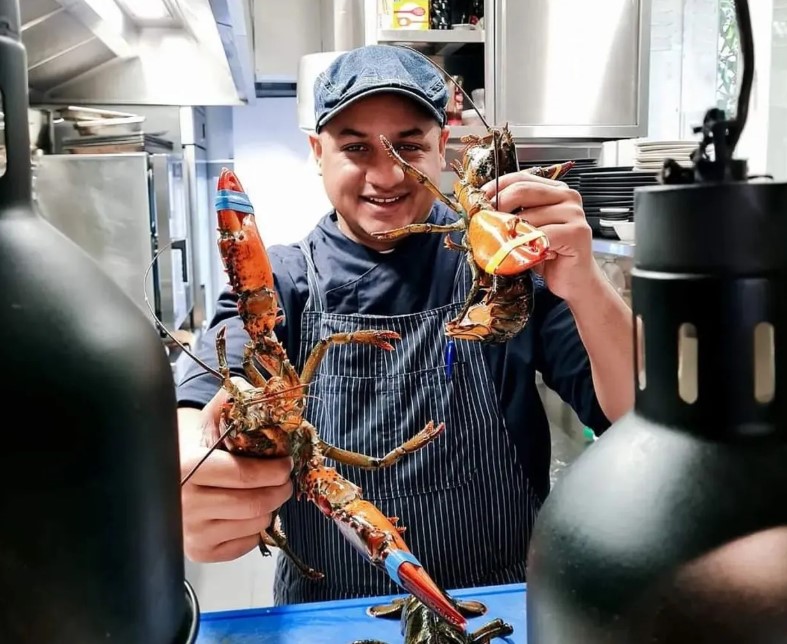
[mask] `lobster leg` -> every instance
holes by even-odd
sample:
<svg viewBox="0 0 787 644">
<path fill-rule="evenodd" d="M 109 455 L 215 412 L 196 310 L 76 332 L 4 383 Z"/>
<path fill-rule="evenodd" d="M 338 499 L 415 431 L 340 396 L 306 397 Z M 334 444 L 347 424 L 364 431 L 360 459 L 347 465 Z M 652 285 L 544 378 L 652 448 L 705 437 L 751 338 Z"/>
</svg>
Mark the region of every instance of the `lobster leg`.
<svg viewBox="0 0 787 644">
<path fill-rule="evenodd" d="M 391 240 L 395 240 L 410 234 L 429 233 L 447 233 L 464 230 L 466 225 L 463 220 L 459 220 L 452 224 L 442 225 L 423 223 L 410 224 L 399 228 L 395 228 L 387 231 L 372 233 L 376 239 Z"/>
<path fill-rule="evenodd" d="M 407 598 L 394 598 L 390 603 L 374 605 L 368 608 L 366 612 L 371 616 L 381 618 L 399 618 L 407 602 Z"/>
<path fill-rule="evenodd" d="M 242 366 L 251 383 L 255 387 L 264 387 L 266 383 L 266 379 L 253 362 L 254 350 L 253 344 L 247 343 L 244 347 L 244 352 Z"/>
<path fill-rule="evenodd" d="M 444 194 L 427 176 L 403 159 L 395 150 L 390 142 L 384 135 L 380 135 L 381 142 L 389 155 L 402 169 L 408 175 L 416 180 L 427 188 L 438 199 L 444 203 L 453 210 L 457 212 L 461 212 L 461 207 Z"/>
<path fill-rule="evenodd" d="M 226 341 L 225 336 L 226 330 L 226 326 L 222 326 L 219 330 L 216 335 L 215 343 L 216 347 L 218 366 L 218 370 L 221 374 L 223 379 L 223 386 L 233 398 L 237 399 L 242 397 L 241 393 L 236 384 L 232 382 L 231 375 L 226 356 Z"/>
<path fill-rule="evenodd" d="M 305 385 L 311 381 L 317 368 L 331 345 L 362 344 L 373 345 L 382 350 L 391 351 L 395 348 L 387 341 L 401 339 L 397 333 L 385 330 L 363 330 L 350 333 L 335 333 L 319 341 L 311 351 L 300 376 L 300 382 Z"/>
<path fill-rule="evenodd" d="M 472 633 L 469 640 L 474 644 L 489 644 L 493 638 L 502 637 L 506 637 L 513 634 L 513 627 L 499 618 L 496 618 Z"/>
<path fill-rule="evenodd" d="M 346 465 L 366 469 L 382 469 L 393 465 L 406 455 L 418 451 L 437 438 L 445 429 L 444 422 L 436 427 L 431 420 L 420 432 L 401 445 L 393 449 L 382 458 L 373 457 L 333 446 L 318 438 L 320 448 L 324 456 Z"/>
<path fill-rule="evenodd" d="M 278 510 L 273 513 L 272 518 L 271 525 L 266 531 L 269 538 L 293 563 L 300 572 L 306 577 L 312 580 L 320 580 L 324 578 L 324 574 L 307 565 L 292 549 L 289 544 L 287 537 L 283 530 Z M 266 556 L 267 547 L 263 552 L 264 542 L 260 541 L 260 549 Z"/>
<path fill-rule="evenodd" d="M 559 180 L 569 172 L 576 164 L 573 160 L 553 165 L 547 167 L 539 166 L 529 168 L 525 171 L 539 177 L 548 178 L 555 181 Z"/>
<path fill-rule="evenodd" d="M 463 307 L 459 314 L 454 318 L 454 322 L 458 323 L 464 318 L 478 294 L 480 289 L 480 279 L 481 277 L 479 269 L 472 255 L 468 254 L 466 257 L 470 267 L 472 283 Z"/>
<path fill-rule="evenodd" d="M 451 239 L 449 235 L 446 235 L 444 242 L 444 245 L 447 249 L 457 251 L 469 253 L 471 250 L 470 248 L 462 244 L 458 244 Z"/>
</svg>

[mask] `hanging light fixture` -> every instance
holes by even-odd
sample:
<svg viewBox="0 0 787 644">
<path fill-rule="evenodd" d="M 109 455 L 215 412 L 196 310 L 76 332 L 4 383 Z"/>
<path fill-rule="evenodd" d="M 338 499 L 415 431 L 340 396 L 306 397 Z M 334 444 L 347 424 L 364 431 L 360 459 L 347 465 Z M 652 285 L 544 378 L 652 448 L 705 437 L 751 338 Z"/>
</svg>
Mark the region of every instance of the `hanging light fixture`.
<svg viewBox="0 0 787 644">
<path fill-rule="evenodd" d="M 728 120 L 722 110 L 710 109 L 696 132 L 703 136 L 688 168 L 667 160 L 661 174 L 661 185 L 636 189 L 636 241 L 632 282 L 636 378 L 635 409 L 611 427 L 566 472 L 540 510 L 528 554 L 527 615 L 529 644 L 722 644 L 787 642 L 787 249 L 787 184 L 749 178 L 746 161 L 732 158 L 747 118 L 754 68 L 754 48 L 748 2 L 736 2 L 743 68 L 736 118 Z M 696 347 L 696 372 L 684 362 L 686 346 Z"/>
</svg>

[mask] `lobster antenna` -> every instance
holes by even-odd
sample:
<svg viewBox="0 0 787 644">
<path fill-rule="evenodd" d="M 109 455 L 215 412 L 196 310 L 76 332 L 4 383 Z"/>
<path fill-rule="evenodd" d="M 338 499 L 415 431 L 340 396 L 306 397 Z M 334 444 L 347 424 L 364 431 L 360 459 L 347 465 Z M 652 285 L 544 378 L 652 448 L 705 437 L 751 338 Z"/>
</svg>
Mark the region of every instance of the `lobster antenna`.
<svg viewBox="0 0 787 644">
<path fill-rule="evenodd" d="M 145 273 L 143 285 L 143 292 L 145 301 L 152 316 L 158 328 L 162 331 L 190 357 L 208 372 L 223 381 L 223 376 L 215 369 L 211 367 L 193 353 L 168 330 L 161 320 L 157 317 L 149 300 L 146 287 L 148 276 L 152 268 L 157 263 L 159 255 L 171 246 L 171 242 L 160 249 L 154 256 Z"/>
<path fill-rule="evenodd" d="M 500 174 L 498 161 L 500 152 L 499 145 L 500 137 L 499 132 L 493 130 L 493 140 L 494 156 L 493 154 L 495 173 L 495 201 L 496 207 L 499 207 L 499 182 Z"/>
<path fill-rule="evenodd" d="M 486 119 L 469 95 L 459 84 L 455 82 L 451 75 L 442 67 L 430 58 L 418 50 L 407 45 L 397 44 L 397 46 L 414 52 L 426 60 L 443 73 L 448 80 L 461 92 L 478 116 L 488 131 L 492 131 L 491 127 Z"/>
<path fill-rule="evenodd" d="M 208 458 L 219 446 L 226 438 L 234 428 L 231 424 L 208 450 L 198 462 L 185 477 L 181 480 L 180 485 L 181 487 L 189 480 Z"/>
</svg>

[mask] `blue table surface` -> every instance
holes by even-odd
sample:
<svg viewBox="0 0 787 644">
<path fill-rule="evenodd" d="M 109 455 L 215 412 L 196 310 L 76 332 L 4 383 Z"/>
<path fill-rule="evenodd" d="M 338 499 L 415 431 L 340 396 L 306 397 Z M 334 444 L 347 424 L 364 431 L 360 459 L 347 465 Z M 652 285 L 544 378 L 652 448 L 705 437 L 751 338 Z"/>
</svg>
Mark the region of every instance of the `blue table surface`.
<svg viewBox="0 0 787 644">
<path fill-rule="evenodd" d="M 240 610 L 202 613 L 197 644 L 350 644 L 357 639 L 375 639 L 392 644 L 403 644 L 399 619 L 372 618 L 365 611 L 372 605 L 387 602 L 398 595 L 377 597 Z M 449 591 L 452 596 L 459 599 L 471 599 L 483 602 L 488 607 L 485 615 L 468 619 L 468 631 L 476 630 L 492 619 L 501 617 L 514 627 L 513 636 L 493 640 L 493 644 L 526 644 L 525 584 L 513 584 Z"/>
</svg>

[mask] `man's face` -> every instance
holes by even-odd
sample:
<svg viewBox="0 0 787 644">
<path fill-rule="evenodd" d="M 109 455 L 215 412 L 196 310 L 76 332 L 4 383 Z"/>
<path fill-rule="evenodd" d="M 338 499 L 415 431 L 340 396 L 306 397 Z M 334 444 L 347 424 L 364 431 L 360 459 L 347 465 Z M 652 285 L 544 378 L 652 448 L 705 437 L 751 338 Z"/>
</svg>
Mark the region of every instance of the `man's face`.
<svg viewBox="0 0 787 644">
<path fill-rule="evenodd" d="M 396 242 L 383 242 L 372 238 L 370 234 L 426 220 L 435 198 L 426 188 L 404 172 L 386 152 L 379 138 L 381 134 L 389 140 L 402 158 L 438 184 L 440 173 L 445 166 L 445 149 L 448 132 L 409 99 L 393 94 L 381 94 L 364 98 L 346 108 L 329 121 L 319 135 L 310 135 L 310 143 L 321 170 L 327 195 L 338 212 L 340 229 L 350 238 L 376 250 L 384 250 L 393 246 Z"/>
</svg>

